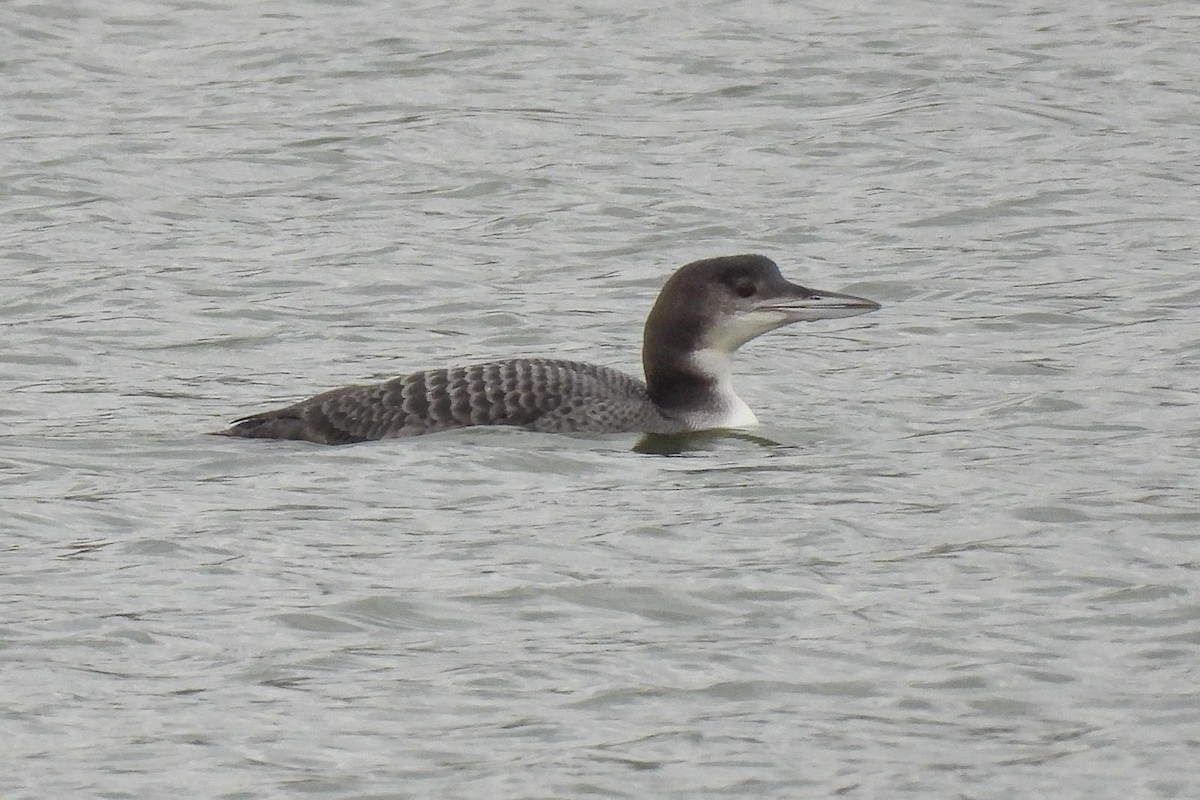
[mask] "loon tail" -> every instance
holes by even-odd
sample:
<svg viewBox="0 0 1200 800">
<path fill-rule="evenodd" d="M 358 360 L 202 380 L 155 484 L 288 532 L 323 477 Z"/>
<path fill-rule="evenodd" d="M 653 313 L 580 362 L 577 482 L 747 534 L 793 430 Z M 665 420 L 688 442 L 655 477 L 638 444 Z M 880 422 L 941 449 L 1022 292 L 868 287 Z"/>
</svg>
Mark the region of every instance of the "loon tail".
<svg viewBox="0 0 1200 800">
<path fill-rule="evenodd" d="M 273 411 L 248 416 L 236 420 L 227 428 L 210 432 L 211 435 L 216 435 L 247 438 L 297 439 L 306 439 L 304 420 L 297 415 L 287 413 L 283 411 Z"/>
</svg>

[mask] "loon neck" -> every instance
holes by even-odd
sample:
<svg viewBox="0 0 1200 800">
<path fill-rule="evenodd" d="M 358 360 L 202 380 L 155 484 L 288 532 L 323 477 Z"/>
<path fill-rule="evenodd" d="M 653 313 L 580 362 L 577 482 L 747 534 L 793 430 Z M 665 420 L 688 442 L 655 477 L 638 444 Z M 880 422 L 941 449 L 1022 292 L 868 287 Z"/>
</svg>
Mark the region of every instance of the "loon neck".
<svg viewBox="0 0 1200 800">
<path fill-rule="evenodd" d="M 745 427 L 758 424 L 754 413 L 733 389 L 730 371 L 730 354 L 714 348 L 681 349 L 662 346 L 663 342 L 653 344 L 647 341 L 643 357 L 648 392 L 652 402 L 665 416 L 677 420 L 689 429 Z"/>
</svg>

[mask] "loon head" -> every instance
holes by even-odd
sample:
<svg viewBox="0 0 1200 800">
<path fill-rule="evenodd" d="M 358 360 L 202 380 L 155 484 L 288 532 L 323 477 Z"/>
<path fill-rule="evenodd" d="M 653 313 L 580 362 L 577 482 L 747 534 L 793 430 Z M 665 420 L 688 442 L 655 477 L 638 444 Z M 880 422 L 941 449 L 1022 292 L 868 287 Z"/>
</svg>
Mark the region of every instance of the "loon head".
<svg viewBox="0 0 1200 800">
<path fill-rule="evenodd" d="M 738 427 L 755 424 L 754 414 L 730 387 L 729 358 L 741 345 L 769 331 L 797 322 L 855 316 L 880 309 L 879 304 L 867 299 L 805 287 L 786 281 L 773 261 L 761 255 L 739 255 L 697 261 L 681 267 L 666 282 L 645 324 L 643 361 L 650 398 L 666 414 L 685 419 L 693 427 Z"/>
</svg>

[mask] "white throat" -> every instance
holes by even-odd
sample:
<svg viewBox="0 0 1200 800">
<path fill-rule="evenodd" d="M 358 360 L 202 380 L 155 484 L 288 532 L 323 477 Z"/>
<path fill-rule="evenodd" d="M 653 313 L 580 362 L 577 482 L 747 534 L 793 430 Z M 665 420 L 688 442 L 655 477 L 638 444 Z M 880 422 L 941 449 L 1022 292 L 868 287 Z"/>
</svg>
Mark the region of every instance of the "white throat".
<svg viewBox="0 0 1200 800">
<path fill-rule="evenodd" d="M 696 429 L 752 427 L 758 425 L 758 420 L 751 408 L 734 391 L 731 380 L 730 363 L 730 353 L 716 348 L 706 348 L 690 354 L 691 366 L 698 372 L 711 380 L 715 395 L 713 404 L 709 407 L 688 413 L 688 425 Z"/>
</svg>

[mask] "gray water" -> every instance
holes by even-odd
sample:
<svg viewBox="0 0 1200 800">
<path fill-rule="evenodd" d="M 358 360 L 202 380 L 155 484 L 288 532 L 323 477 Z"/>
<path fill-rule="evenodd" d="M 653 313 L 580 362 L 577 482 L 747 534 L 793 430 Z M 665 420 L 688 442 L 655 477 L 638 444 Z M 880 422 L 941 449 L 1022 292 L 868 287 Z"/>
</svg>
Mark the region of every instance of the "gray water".
<svg viewBox="0 0 1200 800">
<path fill-rule="evenodd" d="M 1200 188 L 1200 14 L 1195 3 L 696 2 L 656 11 L 618 2 L 462 4 L 49 0 L 0 6 L 0 532 L 0 742 L 0 796 L 7 798 L 573 798 L 577 797 L 1194 798 L 1200 795 L 1200 329 L 1196 323 Z M 765 424 L 752 436 L 712 437 L 669 457 L 637 452 L 635 437 L 575 438 L 492 428 L 341 448 L 204 437 L 234 417 L 347 382 L 494 356 L 563 355 L 638 371 L 639 326 L 666 274 L 695 257 L 762 251 L 798 282 L 879 299 L 881 313 L 790 328 L 755 341 L 737 359 L 737 386 Z"/>
</svg>

